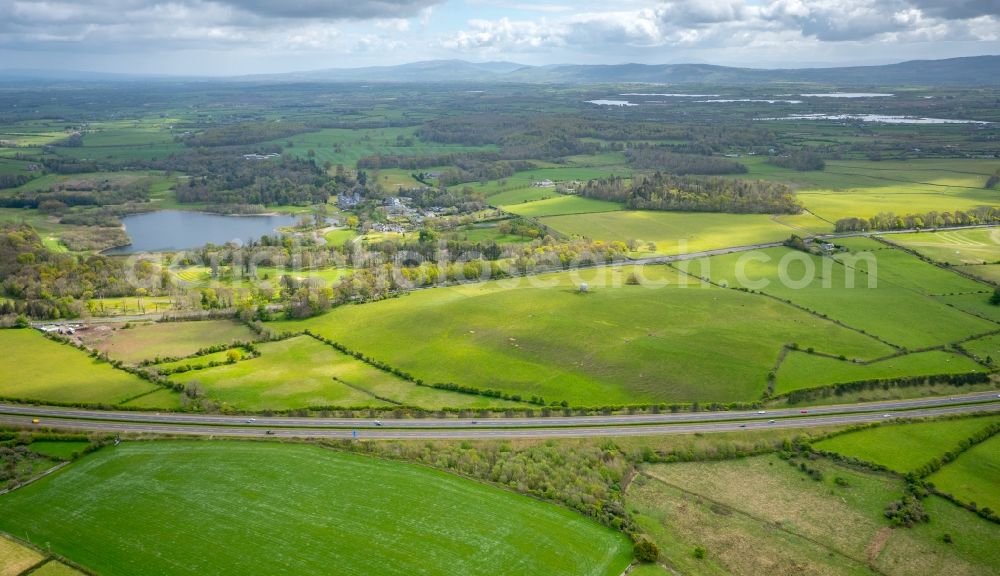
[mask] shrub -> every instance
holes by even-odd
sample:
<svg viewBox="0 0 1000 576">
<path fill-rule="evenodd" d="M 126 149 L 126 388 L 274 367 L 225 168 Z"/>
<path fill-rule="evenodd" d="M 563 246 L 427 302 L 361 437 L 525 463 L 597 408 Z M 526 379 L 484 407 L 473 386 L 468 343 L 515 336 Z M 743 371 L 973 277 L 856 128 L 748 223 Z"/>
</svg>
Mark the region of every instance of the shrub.
<svg viewBox="0 0 1000 576">
<path fill-rule="evenodd" d="M 659 556 L 659 550 L 656 544 L 646 537 L 640 537 L 638 541 L 635 544 L 634 549 L 635 557 L 641 562 L 654 562 L 658 560 Z"/>
<path fill-rule="evenodd" d="M 707 554 L 706 548 L 700 546 L 694 547 L 693 556 L 697 559 L 704 559 Z"/>
</svg>

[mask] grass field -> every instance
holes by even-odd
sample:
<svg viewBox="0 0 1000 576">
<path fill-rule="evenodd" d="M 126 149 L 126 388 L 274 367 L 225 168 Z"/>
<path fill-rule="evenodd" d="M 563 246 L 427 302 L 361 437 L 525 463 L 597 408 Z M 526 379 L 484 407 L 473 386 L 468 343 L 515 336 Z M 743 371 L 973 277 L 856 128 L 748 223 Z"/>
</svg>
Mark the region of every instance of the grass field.
<svg viewBox="0 0 1000 576">
<path fill-rule="evenodd" d="M 257 345 L 262 356 L 232 364 L 174 375 L 171 379 L 184 383 L 199 382 L 209 398 L 225 406 L 245 410 L 281 410 L 314 407 L 383 407 L 395 405 L 419 406 L 429 408 L 456 407 L 482 407 L 490 405 L 514 405 L 501 401 L 495 402 L 484 397 L 437 390 L 418 386 L 362 362 L 308 336 L 300 336 L 289 339 Z"/>
<path fill-rule="evenodd" d="M 993 263 L 1000 261 L 1000 228 L 978 228 L 974 229 L 886 235 L 886 239 L 893 243 L 912 249 L 933 260 L 954 265 Z"/>
<path fill-rule="evenodd" d="M 595 240 L 614 241 L 638 240 L 644 244 L 654 242 L 657 248 L 644 254 L 679 254 L 719 248 L 782 241 L 797 230 L 777 222 L 768 215 L 639 211 L 614 211 L 588 214 L 573 214 L 540 218 L 542 223 L 566 235 L 587 237 Z"/>
<path fill-rule="evenodd" d="M 962 343 L 961 346 L 967 351 L 973 354 L 982 360 L 991 359 L 995 362 L 1000 361 L 1000 334 L 996 335 L 992 335 Z"/>
<path fill-rule="evenodd" d="M 178 410 L 183 407 L 181 395 L 177 392 L 169 389 L 161 388 L 144 395 L 137 397 L 122 404 L 123 407 L 134 409 Z"/>
<path fill-rule="evenodd" d="M 686 285 L 688 279 L 663 266 L 648 266 L 638 272 L 646 278 L 640 287 L 624 284 L 632 268 L 590 270 L 419 291 L 398 299 L 338 308 L 325 315 L 301 321 L 275 322 L 277 330 L 300 330 L 308 328 L 429 382 L 451 382 L 462 384 L 583 405 L 642 402 L 750 400 L 765 390 L 767 372 L 772 368 L 782 345 L 794 341 L 829 353 L 872 358 L 892 352 L 889 346 L 767 298 L 698 284 Z M 585 280 L 593 289 L 586 295 L 578 294 L 575 287 Z"/>
<path fill-rule="evenodd" d="M 996 284 L 1000 284 L 1000 264 L 986 264 L 984 265 L 968 265 L 956 266 L 955 269 L 972 275 L 984 281 Z"/>
<path fill-rule="evenodd" d="M 0 329 L 0 347 L 8 359 L 18 359 L 0 363 L 0 397 L 45 402 L 101 404 L 116 404 L 149 391 L 156 390 L 157 386 L 126 372 L 113 368 L 110 364 L 93 359 L 83 352 L 66 345 L 48 340 L 34 330 Z"/>
<path fill-rule="evenodd" d="M 969 449 L 952 462 L 947 464 L 928 478 L 939 490 L 953 495 L 965 503 L 975 503 L 981 508 L 988 507 L 995 511 L 1000 510 L 1000 434 L 993 437 Z"/>
<path fill-rule="evenodd" d="M 748 161 L 750 175 L 789 183 L 797 187 L 798 198 L 809 210 L 830 221 L 848 217 L 870 217 L 880 212 L 894 212 L 898 214 L 969 210 L 978 206 L 999 204 L 995 192 L 983 188 L 986 180 L 1000 165 L 996 160 L 926 159 L 918 162 L 829 161 L 825 170 L 816 172 L 797 172 L 775 168 L 759 161 Z"/>
<path fill-rule="evenodd" d="M 86 339 L 90 345 L 114 358 L 133 363 L 148 359 L 188 356 L 205 347 L 237 341 L 253 341 L 257 336 L 247 327 L 234 321 L 226 320 L 156 323 L 139 325 L 128 329 L 118 329 L 108 333 L 100 333 L 92 340 Z"/>
<path fill-rule="evenodd" d="M 734 287 L 740 286 L 755 289 L 840 321 L 847 325 L 881 337 L 894 344 L 912 349 L 948 343 L 996 330 L 995 324 L 944 304 L 930 294 L 983 290 L 984 285 L 938 268 L 898 250 L 886 249 L 870 253 L 876 262 L 873 288 L 864 257 L 837 256 L 842 265 L 827 257 L 812 256 L 786 248 L 773 248 L 749 253 L 723 255 L 684 264 L 691 272 Z M 870 246 L 857 241 L 853 247 Z"/>
<path fill-rule="evenodd" d="M 78 441 L 74 440 L 37 440 L 29 443 L 29 449 L 33 452 L 58 460 L 68 460 L 72 459 L 73 455 L 79 453 L 89 445 L 89 442 L 82 440 Z"/>
<path fill-rule="evenodd" d="M 403 575 L 496 574 L 499 566 L 508 575 L 561 574 L 577 576 L 618 576 L 631 559 L 631 545 L 625 537 L 565 509 L 428 468 L 335 452 L 305 445 L 271 443 L 198 441 L 194 442 L 136 442 L 105 448 L 42 480 L 0 498 L 0 529 L 21 535 L 96 572 L 106 574 L 313 574 L 317 573 Z"/>
<path fill-rule="evenodd" d="M 994 543 L 1000 536 L 1000 528 L 936 496 L 923 500 L 932 522 L 907 529 L 891 529 L 882 514 L 886 504 L 903 494 L 903 481 L 857 471 L 822 460 L 809 463 L 824 472 L 823 481 L 816 482 L 774 455 L 717 462 L 680 463 L 651 466 L 628 488 L 627 503 L 638 511 L 638 523 L 651 534 L 679 573 L 698 575 L 719 574 L 747 575 L 776 574 L 860 575 L 875 572 L 891 576 L 935 574 L 948 575 L 983 575 L 1000 573 L 1000 553 Z M 692 552 L 697 545 L 707 550 L 704 560 L 695 559 Z M 954 544 L 941 542 L 944 532 L 952 535 Z M 834 483 L 839 476 L 848 486 Z"/>
<path fill-rule="evenodd" d="M 842 360 L 814 355 L 801 351 L 790 351 L 778 371 L 775 386 L 775 394 L 781 394 L 805 388 L 864 380 L 985 371 L 986 368 L 964 355 L 937 350 L 914 353 L 866 364 L 853 363 L 850 359 Z"/>
<path fill-rule="evenodd" d="M 880 464 L 900 473 L 905 473 L 922 466 L 933 458 L 958 447 L 959 443 L 992 423 L 1000 421 L 1000 415 L 970 418 L 934 420 L 912 423 L 889 423 L 873 428 L 843 434 L 815 443 L 815 448 Z"/>
<path fill-rule="evenodd" d="M 549 199 L 506 206 L 504 210 L 521 216 L 537 218 L 537 217 L 619 211 L 623 209 L 622 205 L 617 203 L 571 195 L 560 195 Z"/>
</svg>

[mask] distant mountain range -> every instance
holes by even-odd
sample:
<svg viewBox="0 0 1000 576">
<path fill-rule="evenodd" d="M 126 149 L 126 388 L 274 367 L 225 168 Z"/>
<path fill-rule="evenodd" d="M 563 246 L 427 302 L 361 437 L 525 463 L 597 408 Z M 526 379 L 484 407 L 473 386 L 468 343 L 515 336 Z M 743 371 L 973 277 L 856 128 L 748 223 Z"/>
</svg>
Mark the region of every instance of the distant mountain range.
<svg viewBox="0 0 1000 576">
<path fill-rule="evenodd" d="M 565 65 L 531 66 L 502 61 L 477 63 L 461 60 L 431 60 L 400 65 L 353 68 L 338 68 L 310 71 L 217 78 L 148 76 L 77 72 L 17 70 L 0 70 L 0 81 L 102 81 L 139 80 L 282 82 L 341 82 L 526 83 L 590 84 L 595 83 L 719 84 L 726 85 L 757 85 L 788 82 L 845 85 L 1000 85 L 1000 56 L 990 55 L 936 60 L 916 60 L 886 65 L 821 68 L 769 69 L 731 67 L 701 64 L 671 64 Z"/>
<path fill-rule="evenodd" d="M 1000 56 L 978 56 L 936 60 L 917 60 L 887 65 L 825 68 L 777 69 L 740 68 L 702 64 L 673 64 L 651 65 L 644 64 L 527 66 L 511 62 L 494 62 L 476 63 L 460 60 L 434 60 L 400 65 L 359 68 L 341 68 L 281 74 L 245 76 L 234 80 L 270 81 L 409 82 L 455 82 L 550 83 L 573 84 L 609 83 L 715 84 L 738 85 L 790 82 L 851 85 L 879 84 L 956 85 L 1000 85 Z"/>
</svg>

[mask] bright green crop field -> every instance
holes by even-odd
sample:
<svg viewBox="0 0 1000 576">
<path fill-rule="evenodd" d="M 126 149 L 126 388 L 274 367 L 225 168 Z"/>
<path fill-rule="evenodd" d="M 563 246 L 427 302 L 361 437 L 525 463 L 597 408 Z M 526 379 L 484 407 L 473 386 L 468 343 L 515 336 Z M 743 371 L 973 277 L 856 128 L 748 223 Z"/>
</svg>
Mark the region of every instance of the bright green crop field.
<svg viewBox="0 0 1000 576">
<path fill-rule="evenodd" d="M 572 214 L 579 214 L 618 211 L 623 209 L 621 204 L 596 199 L 567 195 L 558 195 L 552 198 L 508 206 L 504 207 L 508 212 L 527 217 L 539 217 Z"/>
<path fill-rule="evenodd" d="M 880 464 L 898 472 L 904 473 L 920 467 L 932 459 L 958 447 L 960 442 L 995 422 L 1000 422 L 1000 415 L 978 417 L 934 420 L 912 423 L 887 423 L 880 426 L 840 435 L 815 443 L 815 448 Z"/>
<path fill-rule="evenodd" d="M 652 241 L 657 247 L 650 252 L 644 245 L 639 255 L 664 254 L 680 254 L 720 248 L 782 241 L 794 233 L 802 234 L 801 230 L 782 224 L 768 215 L 678 212 L 640 211 L 621 211 L 551 216 L 540 218 L 541 222 L 563 234 L 607 241 L 635 239 L 645 244 Z M 514 210 L 523 208 L 518 206 L 508 208 Z"/>
<path fill-rule="evenodd" d="M 691 272 L 731 286 L 755 289 L 840 321 L 849 326 L 878 336 L 893 344 L 912 349 L 949 343 L 996 330 L 996 324 L 947 305 L 930 295 L 957 292 L 973 292 L 985 289 L 984 285 L 936 267 L 895 249 L 879 249 L 864 256 L 840 255 L 837 260 L 810 255 L 787 248 L 773 248 L 752 252 L 723 255 L 682 264 Z M 855 248 L 882 247 L 873 240 L 839 241 Z M 865 258 L 872 258 L 876 263 L 871 277 L 864 272 L 869 269 Z M 977 295 L 985 301 L 989 294 Z"/>
<path fill-rule="evenodd" d="M 952 494 L 965 503 L 975 502 L 979 507 L 988 507 L 995 511 L 1000 510 L 1000 434 L 993 437 L 969 449 L 952 462 L 948 464 L 927 478 L 941 491 Z"/>
<path fill-rule="evenodd" d="M 454 407 L 478 407 L 513 404 L 490 400 L 486 397 L 444 391 L 418 386 L 362 362 L 308 336 L 297 337 L 258 345 L 261 356 L 221 366 L 177 374 L 172 379 L 186 384 L 196 382 L 202 386 L 208 397 L 224 406 L 245 410 L 281 410 L 312 407 L 387 407 L 395 404 L 431 408 Z"/>
<path fill-rule="evenodd" d="M 98 573 L 127 575 L 242 574 L 441 575 L 517 575 L 618 576 L 628 564 L 632 554 L 630 542 L 623 536 L 566 509 L 424 467 L 335 452 L 308 445 L 249 442 L 136 442 L 105 448 L 40 481 L 0 497 L 0 528 L 66 557 Z"/>
<path fill-rule="evenodd" d="M 5 358 L 19 360 L 0 363 L 0 397 L 43 402 L 104 404 L 116 404 L 131 398 L 158 389 L 156 385 L 90 357 L 86 353 L 66 345 L 48 340 L 35 330 L 27 329 L 2 329 L 0 333 L 0 346 Z"/>
<path fill-rule="evenodd" d="M 645 402 L 750 400 L 760 396 L 783 344 L 794 342 L 829 353 L 872 359 L 892 352 L 888 345 L 765 297 L 703 285 L 662 266 L 648 266 L 638 272 L 644 278 L 639 286 L 624 283 L 633 268 L 588 270 L 417 291 L 403 297 L 368 304 L 344 306 L 307 320 L 274 322 L 274 329 L 299 331 L 308 328 L 431 383 L 448 382 L 559 401 L 577 405 L 595 405 Z M 581 282 L 588 282 L 590 293 L 580 295 L 576 289 Z"/>
</svg>

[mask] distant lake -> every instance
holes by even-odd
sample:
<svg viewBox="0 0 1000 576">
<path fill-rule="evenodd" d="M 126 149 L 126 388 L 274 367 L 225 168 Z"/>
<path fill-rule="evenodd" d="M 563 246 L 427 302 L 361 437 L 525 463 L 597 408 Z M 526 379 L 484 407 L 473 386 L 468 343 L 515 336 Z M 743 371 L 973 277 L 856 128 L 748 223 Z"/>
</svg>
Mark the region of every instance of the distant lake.
<svg viewBox="0 0 1000 576">
<path fill-rule="evenodd" d="M 894 96 L 894 94 L 888 93 L 863 93 L 859 92 L 855 93 L 843 92 L 835 92 L 833 93 L 822 93 L 800 94 L 800 96 L 806 97 L 829 98 L 867 98 L 890 97 Z"/>
<path fill-rule="evenodd" d="M 108 250 L 105 254 L 123 254 L 183 250 L 197 248 L 209 243 L 220 245 L 230 241 L 241 243 L 248 239 L 254 239 L 273 233 L 279 228 L 296 224 L 298 218 L 288 215 L 230 216 L 189 211 L 163 210 L 143 214 L 129 215 L 122 218 L 127 233 L 132 241 L 132 245 Z"/>
<path fill-rule="evenodd" d="M 756 118 L 756 120 L 836 120 L 840 121 L 851 120 L 891 124 L 975 124 L 984 125 L 992 123 L 985 121 L 957 119 L 932 118 L 873 114 L 795 114 L 783 117 L 765 118 Z"/>
<path fill-rule="evenodd" d="M 598 105 L 613 106 L 634 106 L 638 105 L 625 100 L 598 99 L 599 100 L 589 100 L 585 102 Z"/>
</svg>

